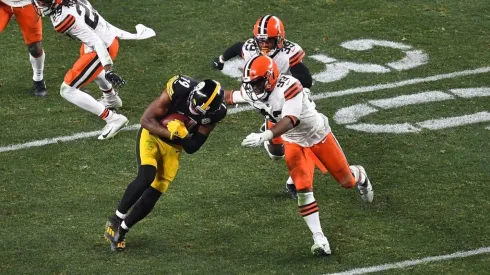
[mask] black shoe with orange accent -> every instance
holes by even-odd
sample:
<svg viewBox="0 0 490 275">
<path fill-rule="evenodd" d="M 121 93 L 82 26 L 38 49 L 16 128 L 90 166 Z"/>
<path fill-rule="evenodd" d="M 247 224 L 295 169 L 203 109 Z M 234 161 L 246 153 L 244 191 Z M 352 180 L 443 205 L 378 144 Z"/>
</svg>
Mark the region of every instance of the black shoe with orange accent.
<svg viewBox="0 0 490 275">
<path fill-rule="evenodd" d="M 44 80 L 40 80 L 42 81 L 33 81 L 33 92 L 35 96 L 43 97 L 46 96 L 47 92 L 47 89 Z"/>
</svg>

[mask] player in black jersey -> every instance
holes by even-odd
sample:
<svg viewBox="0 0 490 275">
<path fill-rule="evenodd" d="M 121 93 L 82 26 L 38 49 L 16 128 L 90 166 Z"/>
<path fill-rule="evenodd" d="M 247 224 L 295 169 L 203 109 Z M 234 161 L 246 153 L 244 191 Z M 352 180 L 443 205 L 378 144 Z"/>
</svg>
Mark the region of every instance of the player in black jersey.
<svg viewBox="0 0 490 275">
<path fill-rule="evenodd" d="M 197 151 L 205 142 L 207 138 L 218 122 L 226 116 L 227 108 L 223 103 L 224 91 L 219 83 L 213 80 L 205 80 L 200 82 L 187 76 L 177 75 L 168 81 L 165 91 L 147 107 L 141 119 L 141 128 L 138 133 L 136 151 L 137 159 L 139 167 L 137 176 L 128 186 L 116 211 L 106 223 L 104 236 L 111 242 L 111 249 L 115 251 L 121 251 L 125 249 L 125 235 L 131 227 L 149 214 L 162 193 L 166 191 L 170 183 L 177 174 L 182 149 L 191 154 Z M 195 125 L 187 129 L 184 123 L 174 120 L 168 123 L 166 128 L 162 125 L 161 119 L 172 113 L 178 113 L 186 116 L 193 120 Z M 128 212 L 132 206 L 132 210 Z"/>
</svg>

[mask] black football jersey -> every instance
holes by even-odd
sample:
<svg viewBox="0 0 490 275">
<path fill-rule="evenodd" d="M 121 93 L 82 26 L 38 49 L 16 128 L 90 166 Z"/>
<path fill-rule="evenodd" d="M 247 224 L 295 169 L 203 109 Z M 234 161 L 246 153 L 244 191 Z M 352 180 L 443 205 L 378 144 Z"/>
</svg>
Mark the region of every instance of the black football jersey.
<svg viewBox="0 0 490 275">
<path fill-rule="evenodd" d="M 196 122 L 196 126 L 188 130 L 191 135 L 197 131 L 199 125 L 212 125 L 217 123 L 225 117 L 227 113 L 226 105 L 223 102 L 217 111 L 203 115 L 195 115 L 190 112 L 188 99 L 191 92 L 199 82 L 199 81 L 187 76 L 182 75 L 178 75 L 171 78 L 166 85 L 166 91 L 170 97 L 171 101 L 166 114 L 179 113 L 188 116 Z M 172 140 L 171 143 L 178 144 L 178 140 Z"/>
</svg>

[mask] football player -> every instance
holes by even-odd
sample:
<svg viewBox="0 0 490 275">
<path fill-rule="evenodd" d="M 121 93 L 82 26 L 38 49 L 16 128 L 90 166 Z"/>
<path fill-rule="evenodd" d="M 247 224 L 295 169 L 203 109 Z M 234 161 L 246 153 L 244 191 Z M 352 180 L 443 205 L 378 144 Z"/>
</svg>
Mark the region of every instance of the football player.
<svg viewBox="0 0 490 275">
<path fill-rule="evenodd" d="M 49 16 L 56 32 L 67 35 L 82 42 L 80 50 L 80 57 L 66 74 L 60 89 L 61 96 L 73 104 L 100 117 L 107 122 L 98 139 L 110 139 L 115 135 L 128 123 L 128 119 L 123 115 L 115 113 L 111 109 L 122 106 L 122 101 L 112 86 L 121 87 L 125 84 L 125 80 L 113 71 L 113 61 L 117 55 L 119 47 L 119 38 L 125 39 L 123 31 L 115 27 L 105 20 L 92 6 L 87 0 L 31 0 L 40 16 Z M 80 89 L 92 81 L 96 82 L 103 94 L 101 103 Z M 129 39 L 144 39 L 150 36 L 126 38 Z M 143 26 L 147 30 L 152 30 Z"/>
<path fill-rule="evenodd" d="M 136 178 L 129 184 L 115 213 L 106 223 L 104 236 L 111 241 L 111 249 L 115 251 L 121 251 L 125 249 L 125 236 L 129 229 L 149 214 L 162 193 L 164 193 L 176 175 L 179 167 L 179 160 L 182 149 L 187 153 L 191 154 L 199 150 L 215 127 L 226 115 L 227 109 L 223 102 L 224 92 L 219 83 L 209 79 L 200 82 L 187 76 L 179 75 L 169 80 L 163 93 L 148 106 L 141 119 L 141 128 L 137 136 L 136 155 L 139 166 Z M 188 129 L 180 120 L 171 120 L 165 128 L 161 122 L 162 118 L 174 113 L 182 114 L 192 119 L 194 127 Z"/>
<path fill-rule="evenodd" d="M 319 209 L 313 194 L 313 180 L 315 166 L 325 173 L 327 169 L 334 179 L 344 188 L 352 188 L 356 185 L 364 202 L 373 202 L 373 190 L 364 168 L 360 166 L 349 166 L 346 158 L 330 127 L 326 116 L 318 112 L 300 82 L 292 76 L 280 73 L 276 63 L 269 57 L 262 55 L 250 59 L 246 64 L 243 71 L 242 86 L 240 91 L 225 91 L 225 99 L 226 103 L 248 103 L 254 107 L 259 108 L 275 123 L 273 127 L 261 133 L 252 133 L 243 140 L 242 145 L 248 147 L 255 147 L 260 146 L 265 142 L 281 136 L 284 142 L 286 164 L 297 190 L 299 211 L 303 217 L 313 236 L 314 243 L 310 250 L 317 255 L 327 255 L 331 253 L 329 243 L 322 230 L 319 218 Z"/>
<path fill-rule="evenodd" d="M 270 15 L 265 15 L 257 20 L 254 26 L 253 31 L 254 37 L 249 39 L 244 42 L 238 42 L 229 48 L 221 55 L 215 58 L 212 65 L 215 69 L 222 70 L 226 61 L 240 55 L 246 61 L 259 55 L 264 55 L 273 59 L 276 63 L 280 72 L 284 74 L 290 74 L 300 81 L 305 91 L 308 92 L 312 85 L 312 77 L 307 66 L 302 62 L 305 56 L 303 49 L 296 43 L 285 39 L 285 29 L 283 23 L 278 17 Z M 271 159 L 276 160 L 284 157 L 284 149 L 281 138 L 277 137 L 269 141 L 264 142 L 264 146 Z M 290 176 L 286 183 L 286 189 L 294 199 L 297 199 L 297 194 L 292 180 Z M 267 130 L 273 126 L 273 122 L 266 118 L 264 123 L 261 128 L 261 132 Z"/>
<path fill-rule="evenodd" d="M 47 93 L 47 89 L 44 80 L 44 68 L 45 54 L 42 45 L 42 23 L 37 14 L 30 0 L 0 0 L 0 32 L 1 34 L 8 24 L 14 14 L 19 25 L 26 45 L 29 53 L 29 58 L 33 71 L 33 92 L 35 96 L 45 96 Z"/>
</svg>

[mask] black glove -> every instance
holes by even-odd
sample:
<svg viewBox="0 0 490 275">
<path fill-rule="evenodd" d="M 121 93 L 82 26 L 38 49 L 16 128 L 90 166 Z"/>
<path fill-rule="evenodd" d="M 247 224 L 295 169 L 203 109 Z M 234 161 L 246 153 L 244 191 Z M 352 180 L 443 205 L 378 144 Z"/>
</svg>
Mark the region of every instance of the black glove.
<svg viewBox="0 0 490 275">
<path fill-rule="evenodd" d="M 106 80 L 110 82 L 113 86 L 117 87 L 121 87 L 125 85 L 126 83 L 126 82 L 123 78 L 119 76 L 113 71 L 107 71 L 105 74 L 105 76 Z"/>
<path fill-rule="evenodd" d="M 213 69 L 218 70 L 222 70 L 224 66 L 224 63 L 220 61 L 220 57 L 217 57 L 213 60 L 212 65 Z"/>
</svg>

